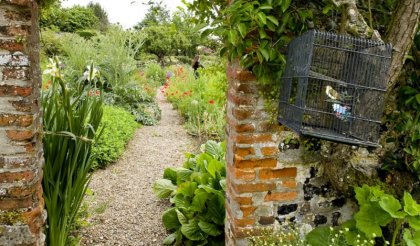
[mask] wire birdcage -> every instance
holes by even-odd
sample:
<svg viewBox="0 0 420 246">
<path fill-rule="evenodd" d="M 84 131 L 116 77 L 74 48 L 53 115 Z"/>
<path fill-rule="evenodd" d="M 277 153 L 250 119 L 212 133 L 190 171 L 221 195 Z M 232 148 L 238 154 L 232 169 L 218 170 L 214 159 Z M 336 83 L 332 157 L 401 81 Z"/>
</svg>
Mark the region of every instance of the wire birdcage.
<svg viewBox="0 0 420 246">
<path fill-rule="evenodd" d="M 392 51 L 391 45 L 382 42 L 311 30 L 296 38 L 289 44 L 286 65 L 282 80 L 282 86 L 279 105 L 279 122 L 298 133 L 330 140 L 352 144 L 368 146 L 378 146 L 380 126 L 384 107 L 385 96 Z"/>
</svg>

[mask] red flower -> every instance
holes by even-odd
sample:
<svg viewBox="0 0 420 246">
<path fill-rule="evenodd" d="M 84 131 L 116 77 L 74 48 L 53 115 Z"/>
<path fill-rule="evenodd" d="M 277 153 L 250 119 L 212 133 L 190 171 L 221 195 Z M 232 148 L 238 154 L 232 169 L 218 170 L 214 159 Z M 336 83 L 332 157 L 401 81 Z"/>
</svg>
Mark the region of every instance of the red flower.
<svg viewBox="0 0 420 246">
<path fill-rule="evenodd" d="M 210 104 L 214 104 L 215 103 L 214 100 L 210 100 L 209 102 Z"/>
</svg>

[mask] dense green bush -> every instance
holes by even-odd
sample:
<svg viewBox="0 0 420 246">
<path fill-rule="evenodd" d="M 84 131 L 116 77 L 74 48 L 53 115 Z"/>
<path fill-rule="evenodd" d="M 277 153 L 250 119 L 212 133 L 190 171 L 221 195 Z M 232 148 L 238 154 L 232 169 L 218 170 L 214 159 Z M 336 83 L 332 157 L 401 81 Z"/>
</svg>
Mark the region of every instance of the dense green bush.
<svg viewBox="0 0 420 246">
<path fill-rule="evenodd" d="M 99 127 L 102 132 L 100 137 L 96 141 L 93 147 L 92 152 L 95 157 L 95 168 L 98 167 L 103 168 L 115 161 L 120 157 L 124 150 L 127 143 L 133 136 L 139 124 L 135 122 L 135 117 L 124 109 L 113 106 L 104 106 L 103 111 L 103 118 Z"/>
<path fill-rule="evenodd" d="M 153 188 L 156 195 L 160 198 L 170 198 L 170 201 L 174 206 L 164 212 L 162 218 L 164 226 L 172 233 L 164 241 L 164 245 L 224 245 L 225 196 L 226 178 L 225 148 L 225 144 L 209 141 L 202 146 L 202 153 L 196 156 L 191 154 L 187 154 L 187 159 L 182 168 L 169 168 L 165 169 L 163 179 L 159 179 L 154 183 Z"/>
<path fill-rule="evenodd" d="M 80 6 L 76 6 L 69 8 L 61 8 L 55 5 L 54 5 L 49 8 L 44 10 L 41 15 L 40 20 L 40 26 L 43 28 L 49 28 L 54 27 L 58 28 L 61 32 L 75 32 L 81 30 L 95 28 L 99 27 L 99 19 L 95 15 L 92 9 L 90 8 Z"/>
</svg>

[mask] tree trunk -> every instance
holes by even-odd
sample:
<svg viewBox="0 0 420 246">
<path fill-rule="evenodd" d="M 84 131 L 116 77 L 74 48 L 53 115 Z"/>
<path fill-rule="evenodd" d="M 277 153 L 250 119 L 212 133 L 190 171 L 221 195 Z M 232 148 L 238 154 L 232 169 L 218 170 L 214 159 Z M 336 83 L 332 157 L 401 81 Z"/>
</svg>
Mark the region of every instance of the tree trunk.
<svg viewBox="0 0 420 246">
<path fill-rule="evenodd" d="M 405 61 L 407 55 L 412 45 L 414 37 L 418 27 L 420 18 L 420 0 L 400 0 L 397 4 L 394 14 L 393 14 L 385 40 L 393 45 L 393 55 L 390 69 L 388 85 L 388 92 L 392 90 L 395 86 Z"/>
</svg>

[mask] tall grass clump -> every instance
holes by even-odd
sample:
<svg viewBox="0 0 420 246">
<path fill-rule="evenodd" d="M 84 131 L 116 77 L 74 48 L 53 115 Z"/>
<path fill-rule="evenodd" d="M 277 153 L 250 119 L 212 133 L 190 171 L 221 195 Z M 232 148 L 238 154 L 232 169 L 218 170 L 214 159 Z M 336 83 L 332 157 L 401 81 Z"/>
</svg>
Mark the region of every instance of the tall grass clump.
<svg viewBox="0 0 420 246">
<path fill-rule="evenodd" d="M 71 87 L 69 83 L 64 82 L 58 59 L 53 59 L 46 72 L 50 74 L 50 86 L 42 93 L 42 102 L 44 133 L 43 140 L 45 160 L 43 186 L 45 204 L 48 214 L 46 233 L 46 240 L 48 245 L 61 246 L 68 245 L 68 237 L 71 226 L 79 209 L 91 177 L 90 170 L 94 159 L 91 153 L 92 145 L 97 136 L 97 132 L 102 116 L 102 98 L 94 83 L 91 72 L 90 84 L 84 86 L 83 90 Z"/>
</svg>

